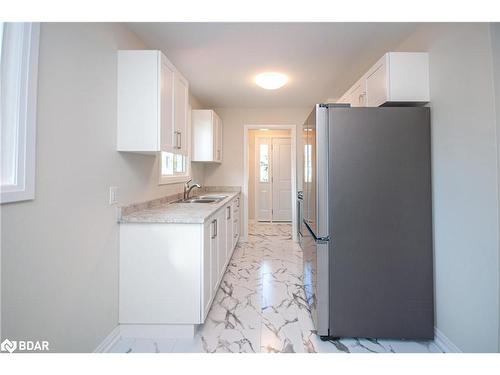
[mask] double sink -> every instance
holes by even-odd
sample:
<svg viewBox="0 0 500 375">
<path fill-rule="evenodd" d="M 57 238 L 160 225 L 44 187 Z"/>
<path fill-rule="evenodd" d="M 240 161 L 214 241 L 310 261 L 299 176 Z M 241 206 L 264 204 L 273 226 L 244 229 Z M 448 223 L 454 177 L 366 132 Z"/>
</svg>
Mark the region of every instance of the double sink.
<svg viewBox="0 0 500 375">
<path fill-rule="evenodd" d="M 177 203 L 217 203 L 223 200 L 228 197 L 225 195 L 203 195 L 201 196 L 200 196 L 184 200 L 181 200 Z"/>
</svg>

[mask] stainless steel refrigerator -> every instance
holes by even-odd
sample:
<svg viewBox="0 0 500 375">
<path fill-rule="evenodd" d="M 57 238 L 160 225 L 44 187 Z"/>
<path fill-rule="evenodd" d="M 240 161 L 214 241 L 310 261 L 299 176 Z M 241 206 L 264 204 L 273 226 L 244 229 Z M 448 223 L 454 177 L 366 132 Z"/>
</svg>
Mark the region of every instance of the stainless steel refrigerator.
<svg viewBox="0 0 500 375">
<path fill-rule="evenodd" d="M 430 116 L 429 107 L 353 108 L 344 105 L 318 104 L 303 125 L 302 134 L 304 144 L 303 225 L 301 244 L 304 254 L 304 284 L 306 297 L 317 332 L 323 338 L 348 337 L 411 339 L 432 339 L 434 322 L 433 303 L 433 268 L 430 139 Z"/>
</svg>

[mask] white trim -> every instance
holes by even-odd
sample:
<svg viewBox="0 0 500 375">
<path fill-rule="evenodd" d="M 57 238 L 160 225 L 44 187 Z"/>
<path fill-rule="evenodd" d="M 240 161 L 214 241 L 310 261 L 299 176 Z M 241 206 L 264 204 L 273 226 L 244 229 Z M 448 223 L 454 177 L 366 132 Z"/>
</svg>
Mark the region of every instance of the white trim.
<svg viewBox="0 0 500 375">
<path fill-rule="evenodd" d="M 96 353 L 107 353 L 112 348 L 114 344 L 120 340 L 121 336 L 121 330 L 119 325 L 112 330 L 96 348 L 93 352 Z"/>
<path fill-rule="evenodd" d="M 184 176 L 161 176 L 160 179 L 159 185 L 164 185 L 175 184 L 184 183 L 190 180 L 192 178 L 191 177 L 187 175 L 182 175 Z M 161 156 L 159 161 L 160 165 L 161 165 Z M 161 166 L 160 167 L 161 170 Z"/>
<path fill-rule="evenodd" d="M 199 326 L 195 324 L 120 324 L 120 336 L 123 338 L 141 338 L 158 339 L 181 338 L 189 339 L 194 337 Z"/>
<path fill-rule="evenodd" d="M 198 325 L 187 325 L 175 324 L 171 325 L 165 324 L 120 324 L 114 328 L 93 351 L 95 353 L 108 353 L 119 340 L 125 338 L 132 338 L 161 339 L 184 338 L 188 339 L 194 337 L 198 329 Z"/>
<path fill-rule="evenodd" d="M 462 351 L 445 335 L 436 327 L 434 328 L 435 336 L 434 342 L 443 352 L 448 353 L 462 353 Z"/>
<path fill-rule="evenodd" d="M 296 155 L 296 148 L 297 144 L 296 137 L 296 125 L 274 125 L 262 124 L 256 125 L 244 124 L 243 144 L 244 148 L 243 153 L 244 170 L 243 179 L 243 188 L 242 193 L 243 203 L 242 230 L 240 241 L 246 242 L 248 237 L 248 225 L 249 221 L 248 212 L 248 204 L 249 171 L 248 138 L 248 130 L 260 129 L 264 127 L 273 130 L 285 129 L 291 131 L 291 155 L 292 161 L 291 165 L 292 193 L 292 237 L 294 242 L 298 242 L 297 231 L 297 211 L 296 203 L 297 193 L 296 166 L 297 162 Z"/>
<path fill-rule="evenodd" d="M 21 74 L 24 78 L 21 83 L 21 91 L 18 128 L 18 160 L 16 168 L 17 180 L 16 185 L 7 185 L 1 186 L 0 203 L 5 203 L 35 199 L 36 124 L 37 93 L 38 73 L 38 67 L 40 23 L 22 23 L 24 28 L 22 38 L 23 42 L 22 51 L 23 55 L 22 62 Z M 13 28 L 19 24 L 10 24 Z M 5 24 L 4 27 L 9 26 L 9 24 Z"/>
</svg>

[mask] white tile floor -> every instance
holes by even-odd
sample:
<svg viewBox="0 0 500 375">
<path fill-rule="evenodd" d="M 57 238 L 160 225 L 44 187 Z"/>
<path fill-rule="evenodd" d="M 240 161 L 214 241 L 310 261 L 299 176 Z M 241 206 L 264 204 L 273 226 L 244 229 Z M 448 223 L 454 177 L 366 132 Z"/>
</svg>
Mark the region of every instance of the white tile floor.
<svg viewBox="0 0 500 375">
<path fill-rule="evenodd" d="M 163 339 L 159 340 L 122 338 L 111 348 L 110 352 L 126 353 L 157 352 L 165 353 L 172 352 L 182 353 L 191 352 L 326 352 L 356 352 L 360 353 L 381 352 L 421 353 L 442 352 L 433 342 L 423 342 L 392 340 L 350 339 L 323 342 L 314 334 L 312 322 L 304 300 L 302 277 L 302 255 L 300 247 L 291 240 L 291 224 L 257 224 L 250 227 L 249 242 L 237 245 L 205 323 L 193 339 Z"/>
</svg>

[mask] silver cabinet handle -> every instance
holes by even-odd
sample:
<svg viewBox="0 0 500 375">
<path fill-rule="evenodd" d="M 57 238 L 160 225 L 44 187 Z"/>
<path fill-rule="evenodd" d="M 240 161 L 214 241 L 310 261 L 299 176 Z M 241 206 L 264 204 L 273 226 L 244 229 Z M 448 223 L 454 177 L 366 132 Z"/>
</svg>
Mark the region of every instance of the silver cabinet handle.
<svg viewBox="0 0 500 375">
<path fill-rule="evenodd" d="M 177 148 L 181 149 L 182 147 L 182 132 L 180 131 L 178 131 L 179 141 L 179 147 Z"/>
<path fill-rule="evenodd" d="M 216 220 L 214 220 L 216 219 L 212 220 L 213 229 L 213 233 L 211 237 L 211 239 L 215 239 L 216 237 Z"/>
<path fill-rule="evenodd" d="M 215 220 L 215 237 L 219 236 L 218 235 L 218 220 Z"/>
<path fill-rule="evenodd" d="M 228 215 L 226 219 L 228 220 L 231 219 L 231 207 L 229 206 L 227 207 L 228 213 Z"/>
</svg>

